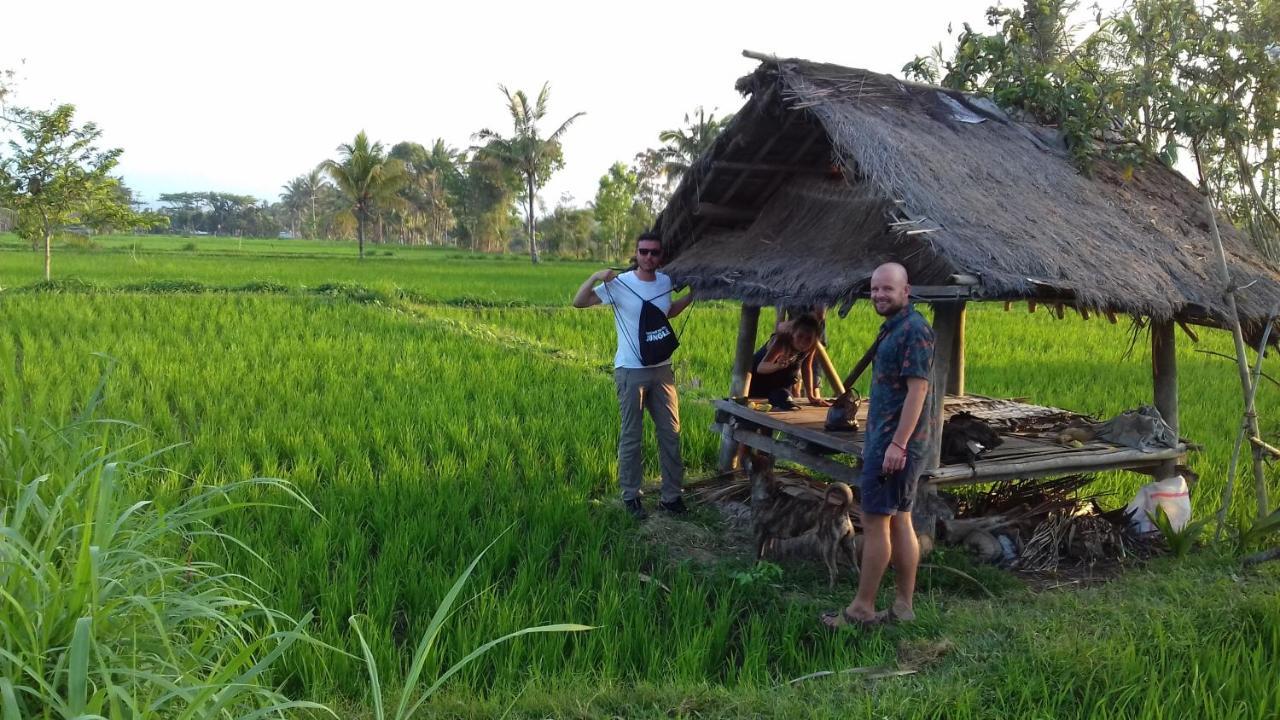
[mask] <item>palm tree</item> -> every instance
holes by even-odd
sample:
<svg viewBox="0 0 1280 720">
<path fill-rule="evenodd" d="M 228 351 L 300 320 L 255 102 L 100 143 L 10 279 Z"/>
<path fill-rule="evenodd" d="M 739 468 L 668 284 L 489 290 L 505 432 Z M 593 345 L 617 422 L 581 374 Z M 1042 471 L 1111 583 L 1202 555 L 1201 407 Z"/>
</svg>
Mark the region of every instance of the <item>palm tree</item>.
<svg viewBox="0 0 1280 720">
<path fill-rule="evenodd" d="M 666 144 L 660 150 L 664 159 L 663 166 L 669 185 L 677 183 L 690 168 L 697 158 L 710 148 L 719 134 L 733 118 L 732 113 L 720 119 L 715 118 L 714 111 L 708 115 L 701 106 L 695 109 L 696 119 L 689 114 L 684 115 L 684 127 L 662 131 L 659 135 L 659 140 Z"/>
<path fill-rule="evenodd" d="M 290 230 L 296 237 L 300 218 L 306 206 L 305 190 L 303 186 L 303 175 L 292 179 L 281 187 L 281 193 L 280 204 L 287 214 Z"/>
<path fill-rule="evenodd" d="M 577 112 L 564 121 L 558 128 L 544 139 L 539 134 L 538 123 L 546 117 L 550 83 L 544 83 L 535 101 L 531 103 L 524 91 L 512 93 L 504 86 L 498 86 L 507 99 L 508 111 L 513 121 L 513 135 L 506 138 L 491 130 L 481 129 L 473 138 L 486 141 L 484 150 L 501 160 L 518 173 L 524 184 L 526 224 L 531 260 L 535 264 L 539 261 L 535 230 L 536 194 L 553 172 L 563 166 L 560 139 L 574 121 L 586 113 Z"/>
<path fill-rule="evenodd" d="M 340 161 L 330 159 L 322 162 L 318 169 L 327 173 L 337 188 L 350 204 L 350 208 L 356 219 L 360 258 L 363 258 L 365 225 L 377 207 L 394 207 L 399 205 L 400 199 L 397 194 L 408 178 L 401 160 L 386 157 L 381 143 L 370 143 L 365 132 L 360 131 L 352 144 L 339 145 Z"/>
</svg>

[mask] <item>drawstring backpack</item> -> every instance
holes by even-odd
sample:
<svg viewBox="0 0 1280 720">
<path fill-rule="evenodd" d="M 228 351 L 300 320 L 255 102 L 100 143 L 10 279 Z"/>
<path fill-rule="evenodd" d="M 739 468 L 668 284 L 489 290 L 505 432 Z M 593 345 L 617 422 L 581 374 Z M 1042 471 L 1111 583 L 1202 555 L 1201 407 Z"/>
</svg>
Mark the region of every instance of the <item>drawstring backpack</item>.
<svg viewBox="0 0 1280 720">
<path fill-rule="evenodd" d="M 656 299 L 670 293 L 671 289 L 651 298 L 646 299 L 624 282 L 617 280 L 618 283 L 642 301 L 638 325 L 638 336 L 635 343 L 631 344 L 631 348 L 640 359 L 643 366 L 653 366 L 668 360 L 679 346 L 679 340 L 665 312 L 651 302 Z M 607 282 L 605 288 L 608 293 Z"/>
</svg>

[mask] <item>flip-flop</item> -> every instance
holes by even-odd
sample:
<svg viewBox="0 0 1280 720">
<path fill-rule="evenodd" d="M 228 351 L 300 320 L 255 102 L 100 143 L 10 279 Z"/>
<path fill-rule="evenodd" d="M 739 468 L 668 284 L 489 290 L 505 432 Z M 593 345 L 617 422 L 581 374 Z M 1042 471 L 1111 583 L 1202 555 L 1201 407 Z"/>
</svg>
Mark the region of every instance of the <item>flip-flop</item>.
<svg viewBox="0 0 1280 720">
<path fill-rule="evenodd" d="M 897 613 L 895 609 L 891 606 L 886 612 L 886 622 L 897 624 L 898 623 L 910 623 L 915 621 L 916 617 L 913 610 L 912 618 L 904 618 Z"/>
<path fill-rule="evenodd" d="M 849 615 L 847 607 L 839 611 L 829 611 L 820 615 L 820 622 L 827 628 L 837 632 L 841 627 L 850 626 L 865 630 L 884 624 L 887 618 L 887 613 L 878 613 L 870 619 L 862 619 Z M 837 618 L 842 622 L 836 623 Z"/>
</svg>

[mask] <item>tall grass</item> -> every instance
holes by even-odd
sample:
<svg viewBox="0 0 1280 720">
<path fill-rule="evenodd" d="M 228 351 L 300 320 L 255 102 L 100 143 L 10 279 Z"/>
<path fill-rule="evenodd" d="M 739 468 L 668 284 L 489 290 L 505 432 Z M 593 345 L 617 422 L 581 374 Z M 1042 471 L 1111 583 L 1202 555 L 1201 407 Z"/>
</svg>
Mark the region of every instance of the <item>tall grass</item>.
<svg viewBox="0 0 1280 720">
<path fill-rule="evenodd" d="M 0 433 L 0 637 L 0 716 L 7 720 L 23 718 L 250 718 L 321 705 L 290 699 L 265 679 L 282 655 L 306 636 L 307 616 L 297 622 L 266 604 L 246 588 L 248 582 L 210 562 L 193 559 L 189 548 L 196 537 L 235 544 L 239 541 L 211 525 L 220 517 L 262 504 L 236 499 L 252 488 L 306 507 L 307 502 L 283 481 L 258 479 L 209 488 L 164 509 L 135 498 L 131 488 L 151 473 L 146 458 L 130 460 L 136 448 L 109 448 L 107 424 L 83 419 L 61 428 L 17 425 L 11 415 Z"/>
</svg>

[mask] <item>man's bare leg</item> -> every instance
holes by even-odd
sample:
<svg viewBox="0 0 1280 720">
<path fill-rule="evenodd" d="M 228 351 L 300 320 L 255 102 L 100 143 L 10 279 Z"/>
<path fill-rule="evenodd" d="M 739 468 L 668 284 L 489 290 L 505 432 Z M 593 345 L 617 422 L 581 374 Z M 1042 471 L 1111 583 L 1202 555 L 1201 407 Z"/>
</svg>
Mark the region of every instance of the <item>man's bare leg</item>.
<svg viewBox="0 0 1280 720">
<path fill-rule="evenodd" d="M 889 563 L 891 554 L 890 539 L 890 516 L 866 513 L 862 517 L 864 542 L 857 594 L 846 611 L 849 616 L 865 621 L 871 621 L 877 619 L 875 603 L 879 587 Z"/>
<path fill-rule="evenodd" d="M 919 545 L 914 529 L 910 512 L 899 512 L 892 515 L 889 524 L 889 533 L 891 544 L 892 562 L 895 572 L 895 597 L 892 607 L 893 614 L 898 619 L 904 621 L 914 620 L 913 600 L 917 570 L 919 563 Z"/>
</svg>

